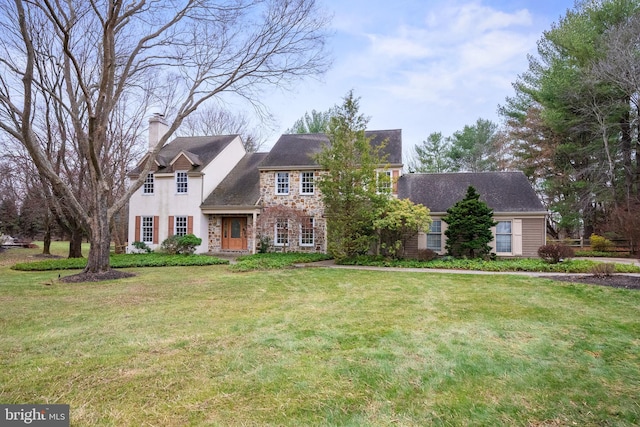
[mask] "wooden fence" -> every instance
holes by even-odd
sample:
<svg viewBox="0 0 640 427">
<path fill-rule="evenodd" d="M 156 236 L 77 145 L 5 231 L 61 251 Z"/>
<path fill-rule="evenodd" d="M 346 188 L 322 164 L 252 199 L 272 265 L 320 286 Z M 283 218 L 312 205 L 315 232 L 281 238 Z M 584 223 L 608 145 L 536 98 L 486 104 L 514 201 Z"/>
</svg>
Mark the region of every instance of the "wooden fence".
<svg viewBox="0 0 640 427">
<path fill-rule="evenodd" d="M 547 239 L 547 244 L 564 244 L 573 248 L 576 250 L 591 250 L 589 239 L 581 238 L 577 239 L 563 239 L 559 240 Z M 607 239 L 613 243 L 612 249 L 607 252 L 625 253 L 627 254 L 632 252 L 633 250 L 631 241 L 626 239 Z"/>
</svg>

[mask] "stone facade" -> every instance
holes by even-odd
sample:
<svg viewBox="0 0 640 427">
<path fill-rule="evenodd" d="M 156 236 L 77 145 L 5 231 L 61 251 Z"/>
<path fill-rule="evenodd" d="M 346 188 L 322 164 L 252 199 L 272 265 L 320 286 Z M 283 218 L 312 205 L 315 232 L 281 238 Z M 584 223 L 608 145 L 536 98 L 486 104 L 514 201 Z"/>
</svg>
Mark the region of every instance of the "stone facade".
<svg viewBox="0 0 640 427">
<path fill-rule="evenodd" d="M 246 217 L 247 227 L 246 225 L 247 251 L 227 250 L 222 248 L 222 215 L 209 214 L 208 217 L 208 248 L 210 253 L 235 253 L 239 252 L 246 253 L 254 253 L 256 249 L 256 242 L 254 237 L 253 216 L 251 215 L 232 215 L 235 217 Z"/>
<path fill-rule="evenodd" d="M 260 171 L 260 192 L 263 209 L 267 209 L 271 207 L 285 207 L 297 211 L 300 216 L 314 218 L 314 241 L 312 246 L 300 246 L 297 232 L 291 231 L 287 251 L 308 252 L 326 252 L 326 221 L 324 217 L 324 207 L 319 190 L 315 184 L 321 171 L 299 170 L 289 171 Z M 314 194 L 301 194 L 301 180 L 302 172 L 314 172 Z M 289 177 L 289 194 L 276 194 L 276 178 L 278 172 L 287 172 Z M 262 227 L 273 243 L 275 236 L 275 225 L 267 224 L 262 224 Z M 274 249 L 279 250 L 285 249 L 276 245 Z"/>
</svg>

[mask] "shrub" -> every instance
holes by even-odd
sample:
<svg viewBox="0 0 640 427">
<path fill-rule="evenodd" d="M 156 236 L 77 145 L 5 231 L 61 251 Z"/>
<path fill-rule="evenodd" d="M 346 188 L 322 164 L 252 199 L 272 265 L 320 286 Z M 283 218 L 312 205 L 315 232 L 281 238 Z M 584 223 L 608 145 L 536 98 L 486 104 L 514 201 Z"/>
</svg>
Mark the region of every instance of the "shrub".
<svg viewBox="0 0 640 427">
<path fill-rule="evenodd" d="M 136 241 L 132 243 L 132 245 L 136 250 L 135 254 L 136 253 L 151 253 L 152 249 L 145 243 L 140 241 Z"/>
<path fill-rule="evenodd" d="M 202 243 L 202 239 L 197 237 L 192 234 L 188 234 L 183 236 L 179 239 L 179 253 L 184 254 L 194 254 L 196 246 L 198 246 Z"/>
<path fill-rule="evenodd" d="M 593 276 L 602 278 L 611 276 L 616 270 L 615 264 L 611 263 L 596 263 L 590 270 L 590 272 Z"/>
<path fill-rule="evenodd" d="M 173 235 L 165 239 L 161 244 L 161 251 L 168 254 L 177 254 L 178 252 L 178 246 L 179 246 L 178 242 L 181 236 Z"/>
<path fill-rule="evenodd" d="M 192 254 L 195 252 L 195 248 L 202 243 L 202 239 L 197 237 L 192 234 L 186 234 L 188 235 L 180 236 L 174 235 L 169 237 L 162 242 L 161 247 L 162 251 L 168 254 Z"/>
<path fill-rule="evenodd" d="M 417 259 L 421 261 L 430 261 L 436 259 L 438 256 L 437 252 L 434 251 L 430 249 L 419 249 L 418 252 Z"/>
<path fill-rule="evenodd" d="M 268 252 L 271 245 L 271 238 L 267 235 L 262 235 L 258 236 L 258 249 L 259 253 L 263 253 L 263 254 Z"/>
<path fill-rule="evenodd" d="M 559 263 L 561 260 L 573 258 L 575 256 L 574 251 L 572 248 L 563 244 L 546 244 L 548 245 L 541 246 L 538 250 L 538 256 L 547 262 L 553 264 Z"/>
<path fill-rule="evenodd" d="M 592 250 L 598 252 L 610 252 L 614 249 L 614 245 L 612 241 L 602 236 L 596 235 L 597 234 L 592 234 L 589 239 L 590 241 L 590 245 Z"/>
</svg>

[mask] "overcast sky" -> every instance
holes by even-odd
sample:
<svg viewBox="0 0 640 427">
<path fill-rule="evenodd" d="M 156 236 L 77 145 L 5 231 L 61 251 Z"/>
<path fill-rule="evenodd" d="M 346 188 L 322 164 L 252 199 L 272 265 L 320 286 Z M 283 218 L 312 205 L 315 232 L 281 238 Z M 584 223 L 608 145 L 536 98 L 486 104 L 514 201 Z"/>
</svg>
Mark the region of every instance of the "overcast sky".
<svg viewBox="0 0 640 427">
<path fill-rule="evenodd" d="M 305 113 L 314 109 L 324 111 L 341 102 L 349 90 L 353 89 L 356 96 L 360 98 L 360 112 L 370 117 L 369 129 L 402 129 L 404 152 L 426 139 L 430 133 L 439 131 L 448 136 L 481 118 L 500 122 L 496 107 L 513 94 L 512 85 L 518 75 L 528 69 L 527 54 L 535 54 L 537 40 L 575 4 L 573 0 L 319 0 L 333 16 L 329 47 L 334 65 L 321 81 L 308 80 L 296 87 L 293 92 L 268 97 L 265 101 L 274 115 L 279 126 L 268 140 L 266 149 L 270 148 L 280 135 Z"/>
</svg>

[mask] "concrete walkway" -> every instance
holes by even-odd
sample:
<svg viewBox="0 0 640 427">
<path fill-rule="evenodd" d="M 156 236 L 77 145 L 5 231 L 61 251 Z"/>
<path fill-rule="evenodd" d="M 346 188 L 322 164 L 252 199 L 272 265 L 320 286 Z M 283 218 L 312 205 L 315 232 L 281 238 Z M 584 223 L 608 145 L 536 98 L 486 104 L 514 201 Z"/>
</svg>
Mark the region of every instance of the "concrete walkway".
<svg viewBox="0 0 640 427">
<path fill-rule="evenodd" d="M 496 272 L 473 270 L 447 269 L 417 268 L 391 267 L 364 266 L 342 265 L 335 264 L 334 260 L 323 261 L 305 264 L 296 264 L 296 267 L 303 268 L 328 268 L 377 271 L 398 272 L 435 273 L 464 274 L 489 275 L 503 274 L 506 275 L 517 275 L 535 277 L 564 276 L 584 276 L 590 274 L 584 273 L 570 273 L 548 272 L 522 272 L 518 271 Z M 640 267 L 640 261 L 635 259 L 619 258 L 575 258 L 580 259 L 596 260 L 605 263 L 609 263 L 632 264 Z M 640 277 L 640 273 L 623 273 L 628 276 Z"/>
</svg>

